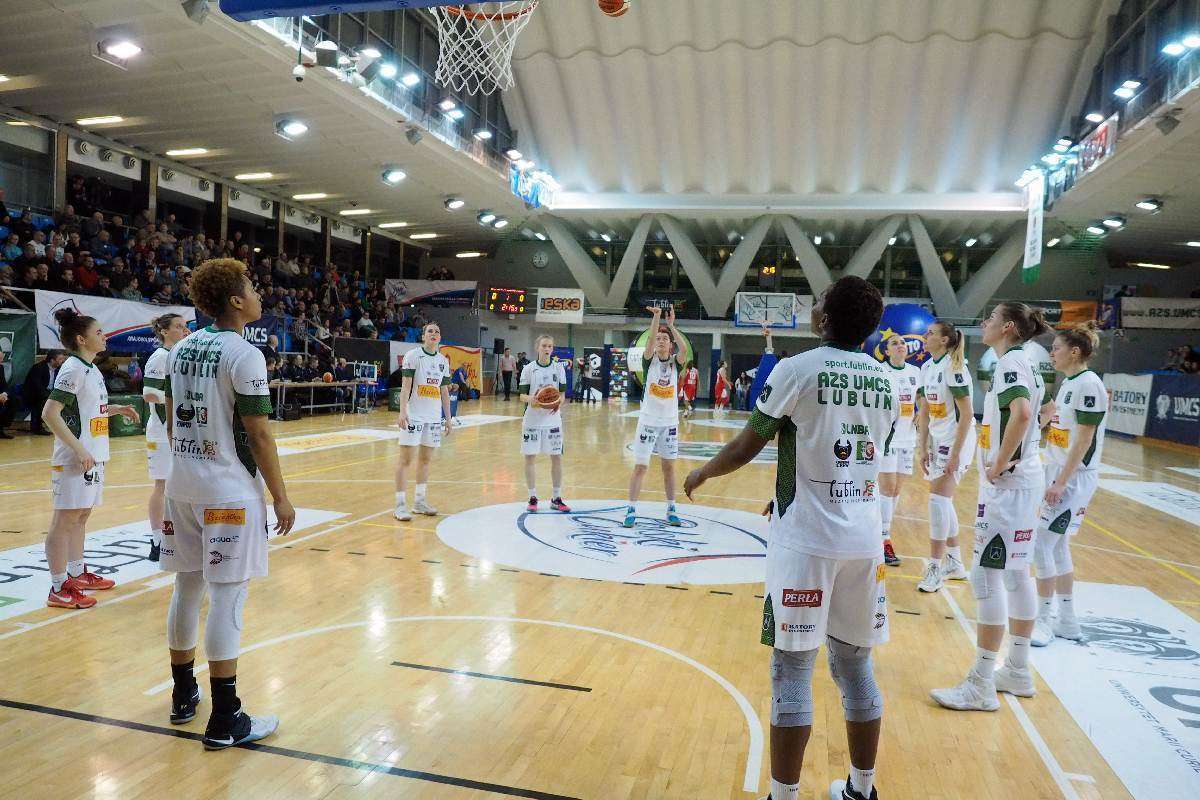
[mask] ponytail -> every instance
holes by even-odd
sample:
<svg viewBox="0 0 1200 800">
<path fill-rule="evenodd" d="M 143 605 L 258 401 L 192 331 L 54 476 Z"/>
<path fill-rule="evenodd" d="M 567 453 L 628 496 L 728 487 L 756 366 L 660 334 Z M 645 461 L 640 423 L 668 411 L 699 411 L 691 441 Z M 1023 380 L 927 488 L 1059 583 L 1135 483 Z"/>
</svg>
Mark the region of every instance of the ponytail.
<svg viewBox="0 0 1200 800">
<path fill-rule="evenodd" d="M 1001 315 L 1005 320 L 1013 323 L 1020 341 L 1023 343 L 1037 336 L 1048 333 L 1053 330 L 1046 321 L 1043 312 L 1040 308 L 1034 308 L 1024 303 L 1016 302 L 1003 302 L 998 305 Z"/>
<path fill-rule="evenodd" d="M 161 345 L 164 341 L 165 333 L 172 323 L 174 319 L 182 318 L 181 315 L 174 313 L 167 313 L 153 319 L 151 324 L 152 330 Z"/>
<path fill-rule="evenodd" d="M 1069 348 L 1078 348 L 1080 352 L 1080 360 L 1085 362 L 1089 360 L 1098 348 L 1100 343 L 1099 326 L 1095 320 L 1087 320 L 1057 334 L 1057 338 L 1061 339 Z"/>
<path fill-rule="evenodd" d="M 940 319 L 935 322 L 939 327 L 943 336 L 949 340 L 947 346 L 950 356 L 950 365 L 955 372 L 963 368 L 965 361 L 965 338 L 962 332 L 952 323 Z"/>
<path fill-rule="evenodd" d="M 63 307 L 54 312 L 54 316 L 58 324 L 60 341 L 67 350 L 74 351 L 78 349 L 78 339 L 86 334 L 88 329 L 96 320 L 90 316 L 82 315 L 74 307 Z"/>
</svg>

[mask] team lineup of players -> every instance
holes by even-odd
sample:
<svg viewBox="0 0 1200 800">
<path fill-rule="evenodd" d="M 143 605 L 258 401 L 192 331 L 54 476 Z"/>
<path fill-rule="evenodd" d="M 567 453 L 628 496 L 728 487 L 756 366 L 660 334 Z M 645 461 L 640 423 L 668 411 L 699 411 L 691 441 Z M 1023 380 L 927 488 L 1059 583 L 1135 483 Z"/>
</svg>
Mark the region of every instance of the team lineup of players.
<svg viewBox="0 0 1200 800">
<path fill-rule="evenodd" d="M 842 694 L 849 744 L 850 774 L 831 786 L 832 797 L 861 800 L 878 797 L 873 776 L 884 703 L 872 670 L 871 649 L 889 639 L 885 563 L 897 564 L 889 530 L 904 481 L 918 464 L 929 484 L 930 556 L 919 590 L 936 593 L 945 580 L 970 579 L 978 605 L 977 660 L 960 685 L 930 693 L 945 708 L 995 711 L 998 691 L 1033 697 L 1028 647 L 1081 636 L 1073 609 L 1069 537 L 1078 530 L 1097 482 L 1108 399 L 1103 384 L 1087 365 L 1099 342 L 1094 324 L 1058 332 L 1049 354 L 1031 340 L 1049 331 L 1039 313 L 1020 303 L 999 303 L 982 325 L 983 341 L 999 355 L 977 431 L 962 332 L 944 320 L 931 324 L 924 338 L 930 358 L 920 369 L 905 363 L 907 348 L 899 336 L 887 341 L 884 363 L 861 351 L 883 314 L 882 297 L 868 282 L 848 276 L 832 284 L 814 304 L 811 323 L 822 344 L 774 364 L 745 428 L 711 460 L 688 475 L 683 487 L 689 498 L 708 480 L 740 469 L 777 438 L 778 467 L 770 520 L 761 640 L 771 648 L 771 800 L 798 798 L 803 756 L 812 728 L 812 675 L 819 646 L 825 642 L 832 675 Z M 277 717 L 248 715 L 236 693 L 237 657 L 249 580 L 267 574 L 268 490 L 278 535 L 287 534 L 295 520 L 267 423 L 271 409 L 264 357 L 240 333 L 261 315 L 261 304 L 239 261 L 215 258 L 193 272 L 192 299 L 215 323 L 189 335 L 182 318 L 168 314 L 153 321 L 162 346 L 147 363 L 144 393 L 150 409 L 146 436 L 151 479 L 152 557 L 177 576 L 167 618 L 169 661 L 174 683 L 170 723 L 194 720 L 202 694 L 193 674 L 202 599 L 210 597 L 205 634 L 212 708 L 202 744 L 212 750 L 261 739 L 277 729 Z M 110 414 L 138 419 L 133 408 L 111 406 L 93 358 L 105 349 L 98 322 L 66 309 L 58 314 L 61 340 L 73 356 L 59 370 L 43 418 L 56 437 L 52 466 L 53 515 L 45 546 L 52 580 L 47 605 L 87 609 L 113 582 L 87 571 L 82 554 L 86 518 L 102 499 Z M 432 322 L 422 330 L 422 345 L 403 356 L 394 517 L 437 514 L 427 497 L 431 459 L 450 430 L 449 363 L 440 353 L 441 330 Z M 673 309 L 651 308 L 642 403 L 636 427 L 625 527 L 638 525 L 637 502 L 652 454 L 661 458 L 668 525 L 679 525 L 674 464 L 678 455 L 680 371 L 686 364 Z M 531 513 L 539 509 L 535 456 L 551 456 L 552 511 L 570 512 L 562 497 L 564 367 L 552 358 L 554 339 L 542 335 L 520 378 L 522 444 Z M 960 554 L 953 496 L 977 451 L 980 484 L 970 568 Z M 1055 399 L 1047 398 L 1042 374 L 1048 363 L 1065 377 Z M 416 492 L 409 507 L 406 478 L 415 459 Z M 1007 624 L 1010 642 L 1005 664 L 996 667 Z"/>
</svg>

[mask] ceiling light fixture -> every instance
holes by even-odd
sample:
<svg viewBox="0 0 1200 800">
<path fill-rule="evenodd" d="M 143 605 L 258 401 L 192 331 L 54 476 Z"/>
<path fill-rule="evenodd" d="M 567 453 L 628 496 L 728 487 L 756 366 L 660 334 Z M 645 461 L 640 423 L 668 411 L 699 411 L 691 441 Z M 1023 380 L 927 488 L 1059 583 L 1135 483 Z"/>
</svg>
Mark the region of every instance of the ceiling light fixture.
<svg viewBox="0 0 1200 800">
<path fill-rule="evenodd" d="M 486 129 L 479 129 L 474 134 L 474 138 L 483 141 L 493 138 L 493 135 L 491 131 Z"/>
<path fill-rule="evenodd" d="M 438 109 L 444 112 L 448 112 L 457 108 L 457 102 L 450 98 L 445 98 L 438 103 Z"/>
<path fill-rule="evenodd" d="M 358 216 L 367 215 L 373 213 L 371 209 L 367 208 L 363 209 L 355 208 L 340 211 L 339 214 L 345 216 Z"/>
<path fill-rule="evenodd" d="M 667 253 L 666 251 L 666 258 L 669 260 L 674 260 L 674 256 L 673 252 L 668 251 Z"/>
<path fill-rule="evenodd" d="M 540 241 L 546 241 L 547 237 L 545 233 L 539 232 L 535 232 L 534 236 Z"/>
<path fill-rule="evenodd" d="M 505 156 L 512 161 L 518 161 L 523 159 L 523 154 L 518 149 L 514 148 L 510 148 L 505 151 Z"/>
<path fill-rule="evenodd" d="M 1046 248 L 1052 248 L 1059 244 L 1060 239 L 1056 237 L 1052 238 L 1046 242 Z"/>
<path fill-rule="evenodd" d="M 496 214 L 489 210 L 483 210 L 477 215 L 477 219 L 480 224 L 486 225 L 492 223 L 496 218 Z"/>
<path fill-rule="evenodd" d="M 1141 79 L 1127 79 L 1112 93 L 1123 99 L 1131 99 L 1143 85 Z"/>
<path fill-rule="evenodd" d="M 421 79 L 417 73 L 413 72 L 408 72 L 401 78 L 400 82 L 406 87 L 411 88 L 420 83 Z"/>
<path fill-rule="evenodd" d="M 502 229 L 508 226 L 509 222 L 506 218 L 498 217 L 491 225 L 496 229 Z"/>
<path fill-rule="evenodd" d="M 484 254 L 478 251 L 464 251 L 456 254 L 456 258 L 463 259 L 469 259 L 482 257 Z"/>
<path fill-rule="evenodd" d="M 968 248 L 972 247 L 976 244 L 978 240 L 973 237 L 965 239 L 964 246 Z"/>
<path fill-rule="evenodd" d="M 895 245 L 897 241 L 897 236 L 893 236 L 889 238 L 888 244 L 891 245 Z"/>
<path fill-rule="evenodd" d="M 1102 113 L 1093 111 L 1085 115 L 1084 118 L 1086 121 L 1094 124 L 1098 124 L 1104 121 L 1105 117 Z"/>
<path fill-rule="evenodd" d="M 463 208 L 466 203 L 462 198 L 452 196 L 445 199 L 444 202 L 444 207 L 450 211 L 454 211 Z"/>
<path fill-rule="evenodd" d="M 1073 140 L 1068 137 L 1062 137 L 1058 139 L 1053 147 L 1054 151 L 1060 153 L 1064 153 L 1068 151 L 1073 144 Z"/>
<path fill-rule="evenodd" d="M 323 192 L 313 192 L 311 193 L 306 193 L 296 194 L 292 196 L 292 199 L 301 201 L 310 200 L 319 200 L 327 198 L 329 195 Z"/>
<path fill-rule="evenodd" d="M 460 109 L 456 108 L 445 112 L 445 116 L 455 121 L 459 121 L 465 117 L 465 113 Z"/>
<path fill-rule="evenodd" d="M 182 148 L 167 150 L 164 155 L 171 157 L 184 157 L 202 155 L 208 152 L 206 148 L 200 147 L 193 147 L 189 148 Z"/>
<path fill-rule="evenodd" d="M 254 172 L 250 173 L 235 174 L 234 179 L 240 181 L 247 181 L 266 180 L 273 177 L 273 173 L 269 172 Z"/>
<path fill-rule="evenodd" d="M 387 229 L 402 228 L 407 227 L 408 223 L 406 222 L 401 221 L 397 222 L 393 222 L 383 223 L 377 226 L 382 229 Z"/>
<path fill-rule="evenodd" d="M 1149 197 L 1135 203 L 1135 206 L 1142 210 L 1150 212 L 1156 212 L 1161 210 L 1163 206 L 1163 203 L 1161 199 L 1153 197 Z"/>
<path fill-rule="evenodd" d="M 0 83 L 7 82 L 11 79 L 6 75 L 0 74 Z"/>
<path fill-rule="evenodd" d="M 1161 52 L 1168 56 L 1174 57 L 1181 55 L 1189 49 L 1179 42 L 1170 42 L 1162 48 Z"/>
<path fill-rule="evenodd" d="M 1107 229 L 1101 225 L 1093 223 L 1086 227 L 1087 232 L 1096 236 L 1103 236 L 1107 234 Z"/>
<path fill-rule="evenodd" d="M 1112 215 L 1114 216 L 1107 217 L 1102 220 L 1103 225 L 1114 230 L 1119 229 L 1125 226 L 1126 222 L 1124 217 L 1117 215 Z"/>
<path fill-rule="evenodd" d="M 293 117 L 283 116 L 275 118 L 275 133 L 282 138 L 288 141 L 293 141 L 307 133 L 309 129 L 309 125 L 301 120 Z"/>
<path fill-rule="evenodd" d="M 379 71 L 380 76 L 386 79 L 394 79 L 398 73 L 398 69 L 395 64 L 385 62 L 385 63 L 380 64 Z"/>
<path fill-rule="evenodd" d="M 1200 241 L 1189 241 L 1185 244 L 1190 247 L 1200 247 Z"/>
<path fill-rule="evenodd" d="M 137 56 L 142 52 L 142 48 L 135 42 L 130 39 L 124 38 L 119 39 L 107 39 L 101 42 L 100 47 L 103 52 L 111 57 L 125 61 Z"/>
<path fill-rule="evenodd" d="M 517 170 L 523 172 L 535 167 L 535 162 L 529 159 L 520 159 L 515 162 L 515 166 Z"/>
<path fill-rule="evenodd" d="M 1189 49 L 1193 49 L 1200 48 L 1200 33 L 1192 33 L 1185 36 L 1182 40 L 1182 44 Z"/>
<path fill-rule="evenodd" d="M 813 235 L 813 243 L 816 245 L 821 245 L 823 241 L 823 237 L 820 235 Z"/>
<path fill-rule="evenodd" d="M 314 48 L 316 56 L 316 62 L 318 66 L 329 68 L 335 68 L 338 64 L 338 47 L 337 43 L 329 39 L 323 39 L 315 44 Z"/>
<path fill-rule="evenodd" d="M 1166 270 L 1171 269 L 1171 266 L 1162 264 L 1143 262 L 1129 262 L 1129 266 L 1143 268 Z"/>
<path fill-rule="evenodd" d="M 420 240 L 431 239 L 435 238 L 439 235 L 435 233 L 418 233 L 416 234 L 411 234 L 408 238 L 415 240 Z"/>
<path fill-rule="evenodd" d="M 406 179 L 407 175 L 403 169 L 393 166 L 386 166 L 381 174 L 381 180 L 385 185 L 394 186 Z"/>
<path fill-rule="evenodd" d="M 101 115 L 103 116 L 86 117 L 77 119 L 76 124 L 83 126 L 90 126 L 119 123 L 125 120 L 123 117 L 116 115 Z"/>
<path fill-rule="evenodd" d="M 382 52 L 373 46 L 368 46 L 358 50 L 359 55 L 368 58 L 381 58 Z"/>
<path fill-rule="evenodd" d="M 600 238 L 607 243 L 610 243 L 612 240 L 612 236 L 607 233 L 601 233 Z"/>
</svg>

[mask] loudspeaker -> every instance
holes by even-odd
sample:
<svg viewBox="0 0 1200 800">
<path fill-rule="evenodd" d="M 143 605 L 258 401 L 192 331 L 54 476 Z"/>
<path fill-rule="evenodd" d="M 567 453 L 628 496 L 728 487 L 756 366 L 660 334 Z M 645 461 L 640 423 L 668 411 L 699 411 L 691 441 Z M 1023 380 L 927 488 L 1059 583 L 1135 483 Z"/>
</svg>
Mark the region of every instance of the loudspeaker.
<svg viewBox="0 0 1200 800">
<path fill-rule="evenodd" d="M 493 354 L 496 355 L 502 355 L 504 351 L 505 347 L 505 343 L 504 339 L 498 338 L 494 339 Z"/>
</svg>

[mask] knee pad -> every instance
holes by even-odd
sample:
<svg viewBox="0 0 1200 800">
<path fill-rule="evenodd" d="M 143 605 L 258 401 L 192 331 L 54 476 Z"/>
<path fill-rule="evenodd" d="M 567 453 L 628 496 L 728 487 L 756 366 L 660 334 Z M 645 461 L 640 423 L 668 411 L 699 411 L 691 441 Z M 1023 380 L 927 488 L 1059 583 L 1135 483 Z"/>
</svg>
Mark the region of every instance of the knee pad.
<svg viewBox="0 0 1200 800">
<path fill-rule="evenodd" d="M 948 534 L 949 526 L 947 522 L 946 505 L 950 506 L 951 513 L 953 513 L 952 500 L 932 493 L 928 502 L 928 508 L 930 520 L 930 539 L 937 541 L 945 541 Z"/>
<path fill-rule="evenodd" d="M 1056 576 L 1061 575 L 1065 575 L 1073 572 L 1073 562 L 1070 550 L 1070 537 L 1064 534 L 1054 551 L 1055 556 Z"/>
<path fill-rule="evenodd" d="M 772 655 L 771 671 L 772 695 L 771 725 L 777 727 L 790 727 L 811 726 L 813 720 L 812 675 L 818 649 L 792 652 L 774 649 Z"/>
<path fill-rule="evenodd" d="M 1042 529 L 1037 532 L 1034 553 L 1034 562 L 1038 579 L 1054 578 L 1058 574 L 1055 554 L 1060 540 L 1065 539 L 1065 535 L 1055 533 Z"/>
<path fill-rule="evenodd" d="M 237 658 L 240 650 L 240 640 L 244 604 L 248 593 L 248 580 L 237 583 L 209 583 L 210 607 L 206 625 L 205 638 L 206 653 L 209 660 L 225 661 Z"/>
<path fill-rule="evenodd" d="M 831 674 L 841 692 L 845 718 L 849 722 L 866 722 L 881 718 L 883 710 L 883 699 L 873 675 L 871 659 L 871 648 L 854 646 L 829 636 L 828 641 L 828 658 Z"/>
<path fill-rule="evenodd" d="M 970 580 L 977 603 L 977 620 L 979 624 L 990 625 L 1004 625 L 1008 620 L 1007 597 L 1003 589 L 1004 579 L 1004 571 L 976 566 L 970 572 Z"/>
<path fill-rule="evenodd" d="M 1004 583 L 1009 602 L 1009 615 L 1012 619 L 1025 620 L 1035 619 L 1037 612 L 1037 596 L 1034 583 L 1027 569 L 1023 568 L 1016 570 L 1004 570 Z"/>
<path fill-rule="evenodd" d="M 168 647 L 173 650 L 184 651 L 195 648 L 198 640 L 200 611 L 206 585 L 201 571 L 176 573 L 175 583 L 168 611 L 167 628 Z"/>
</svg>

